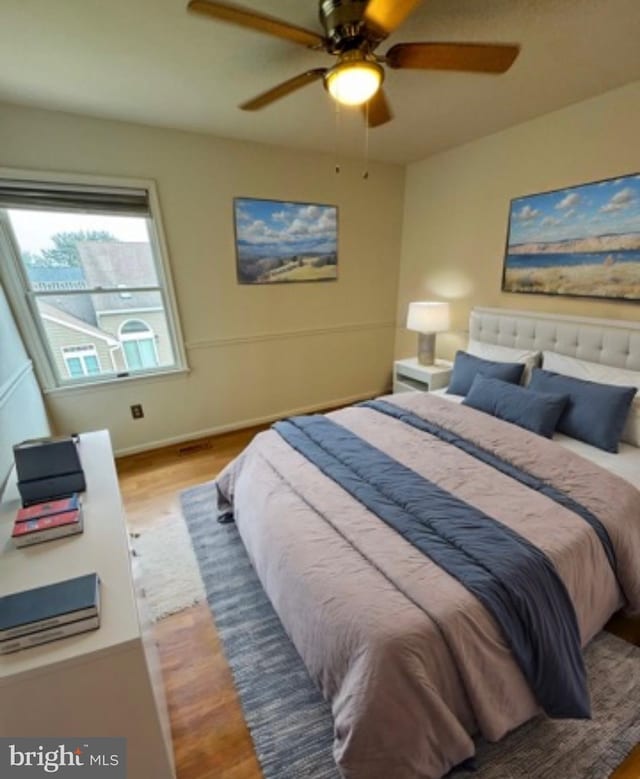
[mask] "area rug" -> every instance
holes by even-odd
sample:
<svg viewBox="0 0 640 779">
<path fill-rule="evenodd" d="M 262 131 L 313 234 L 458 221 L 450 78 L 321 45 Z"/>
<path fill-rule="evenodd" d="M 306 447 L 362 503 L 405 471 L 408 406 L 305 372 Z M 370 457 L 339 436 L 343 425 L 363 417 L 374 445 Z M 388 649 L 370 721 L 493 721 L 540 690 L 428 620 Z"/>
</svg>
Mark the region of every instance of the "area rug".
<svg viewBox="0 0 640 779">
<path fill-rule="evenodd" d="M 148 610 L 150 619 L 154 622 L 205 600 L 206 596 L 188 531 L 184 522 L 179 516 L 165 519 L 132 535 L 131 540 L 132 550 L 141 569 L 142 583 L 145 593 L 145 603 Z"/>
<path fill-rule="evenodd" d="M 215 623 L 222 641 L 265 779 L 340 779 L 331 752 L 333 733 L 330 709 L 310 679 L 303 664 L 271 606 L 253 570 L 234 524 L 220 525 L 215 520 L 215 488 L 211 482 L 181 493 L 181 501 Z M 554 721 L 541 717 L 516 730 L 498 744 L 478 743 L 477 772 L 456 771 L 457 779 L 606 779 L 640 740 L 640 649 L 602 632 L 584 653 L 589 674 L 594 718 L 590 721 Z"/>
</svg>

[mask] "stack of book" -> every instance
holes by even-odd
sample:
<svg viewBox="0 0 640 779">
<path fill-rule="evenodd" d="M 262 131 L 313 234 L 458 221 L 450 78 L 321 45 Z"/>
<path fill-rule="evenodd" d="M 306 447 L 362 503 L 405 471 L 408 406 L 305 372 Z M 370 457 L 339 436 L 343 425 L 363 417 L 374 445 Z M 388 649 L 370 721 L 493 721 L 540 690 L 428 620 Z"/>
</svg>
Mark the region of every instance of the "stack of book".
<svg viewBox="0 0 640 779">
<path fill-rule="evenodd" d="M 74 493 L 71 497 L 43 503 L 34 504 L 28 507 L 19 509 L 15 521 L 12 534 L 13 543 L 17 547 L 27 546 L 82 532 L 83 528 L 82 510 L 78 495 Z"/>
<path fill-rule="evenodd" d="M 0 654 L 5 654 L 99 628 L 100 623 L 100 582 L 96 572 L 86 575 L 41 587 L 0 597 Z"/>
</svg>

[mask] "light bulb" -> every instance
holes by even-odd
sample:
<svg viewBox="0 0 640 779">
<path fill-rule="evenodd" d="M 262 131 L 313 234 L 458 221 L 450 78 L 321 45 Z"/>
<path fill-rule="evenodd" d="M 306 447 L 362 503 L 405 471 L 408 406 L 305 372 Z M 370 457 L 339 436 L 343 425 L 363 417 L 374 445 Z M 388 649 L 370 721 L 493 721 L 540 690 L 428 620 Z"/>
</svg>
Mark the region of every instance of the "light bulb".
<svg viewBox="0 0 640 779">
<path fill-rule="evenodd" d="M 338 63 L 327 75 L 326 80 L 327 89 L 333 98 L 340 103 L 353 106 L 360 105 L 371 99 L 379 89 L 383 78 L 383 70 L 378 63 L 363 59 L 353 61 L 346 61 Z"/>
</svg>

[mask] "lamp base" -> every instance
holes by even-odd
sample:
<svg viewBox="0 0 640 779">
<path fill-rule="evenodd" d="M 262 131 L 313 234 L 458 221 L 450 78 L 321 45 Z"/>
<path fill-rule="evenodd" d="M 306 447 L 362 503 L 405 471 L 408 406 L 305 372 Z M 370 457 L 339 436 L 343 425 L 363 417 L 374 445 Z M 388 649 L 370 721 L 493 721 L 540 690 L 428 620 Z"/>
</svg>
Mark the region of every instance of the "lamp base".
<svg viewBox="0 0 640 779">
<path fill-rule="evenodd" d="M 418 363 L 422 365 L 433 365 L 435 360 L 435 333 L 419 333 L 418 336 L 418 356 L 417 354 Z"/>
</svg>

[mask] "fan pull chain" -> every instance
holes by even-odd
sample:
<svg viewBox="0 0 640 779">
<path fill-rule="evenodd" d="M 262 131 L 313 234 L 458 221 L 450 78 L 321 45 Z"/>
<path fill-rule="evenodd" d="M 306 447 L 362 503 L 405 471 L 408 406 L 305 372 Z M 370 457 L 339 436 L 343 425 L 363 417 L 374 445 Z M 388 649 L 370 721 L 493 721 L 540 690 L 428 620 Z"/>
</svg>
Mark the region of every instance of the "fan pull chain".
<svg viewBox="0 0 640 779">
<path fill-rule="evenodd" d="M 339 137 L 341 126 L 341 119 L 340 104 L 335 100 L 335 122 L 334 145 L 335 171 L 336 175 L 340 174 L 341 170 L 339 159 Z"/>
<path fill-rule="evenodd" d="M 363 179 L 367 180 L 369 176 L 368 164 L 369 162 L 369 108 L 370 104 L 368 100 L 365 107 L 365 132 L 364 155 L 364 162 Z"/>
</svg>

